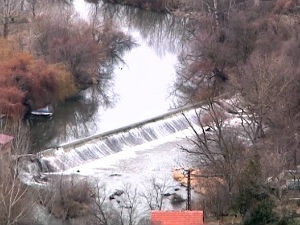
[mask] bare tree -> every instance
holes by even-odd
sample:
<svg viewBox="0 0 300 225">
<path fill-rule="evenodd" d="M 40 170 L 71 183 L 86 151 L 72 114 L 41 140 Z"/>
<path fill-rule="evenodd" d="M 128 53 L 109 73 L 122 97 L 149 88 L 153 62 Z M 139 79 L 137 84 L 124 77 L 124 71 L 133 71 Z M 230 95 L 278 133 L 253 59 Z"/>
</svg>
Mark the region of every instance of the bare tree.
<svg viewBox="0 0 300 225">
<path fill-rule="evenodd" d="M 42 1 L 40 0 L 26 0 L 26 1 L 28 5 L 28 10 L 31 11 L 32 17 L 35 18 L 37 14 L 37 10 L 39 7 L 39 3 Z M 45 1 L 42 2 L 45 3 Z"/>
<path fill-rule="evenodd" d="M 242 67 L 238 73 L 231 77 L 231 82 L 235 89 L 239 91 L 241 97 L 235 107 L 239 109 L 238 112 L 244 126 L 247 127 L 246 131 L 253 144 L 257 143 L 265 136 L 264 143 L 265 147 L 269 146 L 274 152 L 279 151 L 286 155 L 294 166 L 296 165 L 297 139 L 297 125 L 293 122 L 299 117 L 299 104 L 298 106 L 299 97 L 295 95 L 299 87 L 299 79 L 294 65 L 287 59 L 272 57 L 261 56 L 256 54 L 251 57 L 251 62 L 247 65 Z M 271 62 L 278 60 L 285 63 L 286 67 Z M 265 134 L 267 128 L 268 135 Z"/>
<path fill-rule="evenodd" d="M 94 186 L 93 192 L 92 196 L 93 202 L 91 206 L 91 220 L 90 218 L 91 224 L 100 225 L 116 225 L 120 224 L 120 221 L 119 214 L 118 210 L 114 208 L 112 204 L 107 200 L 109 200 L 107 192 L 105 186 L 101 185 L 97 182 Z"/>
<path fill-rule="evenodd" d="M 119 212 L 120 224 L 123 225 L 137 225 L 138 221 L 138 212 L 137 208 L 140 203 L 138 196 L 138 193 L 137 188 L 132 189 L 131 185 L 127 184 L 124 187 L 124 193 L 121 197 L 121 199 L 119 205 Z"/>
<path fill-rule="evenodd" d="M 125 184 L 122 189 L 118 191 L 119 193 L 112 195 L 108 196 L 105 186 L 101 185 L 97 182 L 93 189 L 92 198 L 93 200 L 90 209 L 90 213 L 91 215 L 90 220 L 90 224 L 103 225 L 138 225 L 140 215 L 138 211 L 138 207 L 140 206 L 140 201 L 137 189 L 128 184 Z M 112 200 L 115 199 L 115 201 Z"/>
<path fill-rule="evenodd" d="M 11 162 L 8 163 L 7 161 L 12 159 L 6 159 L 2 158 L 0 163 L 1 167 L 0 182 L 0 220 L 1 224 L 12 225 L 16 224 L 25 219 L 29 216 L 32 211 L 32 207 L 34 206 L 30 193 L 29 188 L 25 185 L 20 182 L 17 174 L 11 167 L 16 165 Z"/>
<path fill-rule="evenodd" d="M 76 179 L 73 177 L 63 176 L 58 177 L 53 177 L 48 179 L 49 181 L 48 185 L 44 187 L 39 190 L 39 203 L 48 210 L 49 214 L 61 220 L 70 222 L 71 221 L 80 219 L 89 216 L 90 212 L 89 208 L 92 202 L 91 195 L 92 191 L 92 187 L 88 181 L 80 178 Z"/>
<path fill-rule="evenodd" d="M 95 209 L 95 210 L 92 209 L 93 220 L 95 224 L 104 225 L 109 225 L 109 221 L 107 211 L 106 213 L 107 207 L 105 204 L 107 200 L 107 197 L 105 189 L 103 186 L 101 186 L 97 183 L 94 190 L 95 192 L 93 195 L 94 203 L 96 208 Z"/>
<path fill-rule="evenodd" d="M 227 214 L 231 206 L 230 201 L 231 203 L 230 195 L 226 186 L 221 182 L 214 178 L 209 178 L 209 180 L 206 180 L 205 187 L 206 185 L 206 191 L 203 195 L 202 205 L 202 209 L 205 211 L 206 215 L 211 215 L 215 216 L 219 219 L 220 219 Z"/>
<path fill-rule="evenodd" d="M 182 147 L 183 150 L 196 156 L 198 160 L 198 166 L 207 168 L 209 173 L 218 174 L 220 178 L 224 179 L 230 194 L 232 193 L 235 183 L 235 182 L 240 170 L 240 166 L 245 159 L 245 147 L 241 140 L 238 139 L 238 132 L 231 128 L 226 127 L 225 120 L 225 116 L 222 112 L 215 104 L 212 98 L 208 98 L 208 105 L 202 109 L 207 113 L 201 116 L 195 109 L 195 114 L 197 115 L 199 128 L 195 126 L 186 118 L 194 134 L 194 138 L 187 138 L 193 146 L 192 148 Z"/>
<path fill-rule="evenodd" d="M 141 193 L 141 197 L 145 200 L 149 208 L 149 210 L 162 210 L 164 205 L 164 201 L 167 197 L 167 193 L 169 189 L 169 187 L 166 182 L 166 180 L 165 179 L 162 183 L 158 182 L 155 178 L 152 178 L 151 181 L 151 186 L 149 187 L 145 187 L 146 189 L 146 191 Z"/>
<path fill-rule="evenodd" d="M 0 220 L 1 224 L 11 225 L 18 224 L 21 222 L 27 221 L 31 218 L 33 210 L 32 210 L 35 206 L 33 191 L 27 185 L 22 183 L 19 179 L 17 170 L 18 166 L 18 154 L 22 153 L 23 155 L 28 149 L 28 142 L 25 137 L 25 135 L 22 131 L 22 120 L 18 123 L 12 124 L 13 125 L 5 124 L 0 130 L 5 133 L 9 132 L 9 134 L 14 136 L 14 140 L 12 141 L 11 148 L 7 150 L 7 154 L 4 152 L 0 152 Z"/>
<path fill-rule="evenodd" d="M 16 0 L 4 0 L 0 1 L 0 16 L 1 22 L 3 26 L 2 35 L 5 38 L 7 38 L 9 34 L 9 25 L 15 23 L 18 18 L 20 15 L 22 7 L 24 1 Z"/>
</svg>

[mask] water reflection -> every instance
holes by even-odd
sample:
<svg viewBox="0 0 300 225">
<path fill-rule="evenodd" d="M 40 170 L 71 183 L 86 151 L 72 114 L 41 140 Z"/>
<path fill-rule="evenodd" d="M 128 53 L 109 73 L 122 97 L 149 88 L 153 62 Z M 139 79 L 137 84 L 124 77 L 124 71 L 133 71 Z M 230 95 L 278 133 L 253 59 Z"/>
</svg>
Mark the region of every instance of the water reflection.
<svg viewBox="0 0 300 225">
<path fill-rule="evenodd" d="M 99 99 L 96 97 L 86 97 L 85 94 L 81 94 L 81 95 L 58 104 L 55 108 L 55 115 L 51 118 L 42 118 L 30 117 L 27 121 L 31 128 L 31 132 L 30 132 L 32 144 L 31 152 L 37 152 L 41 149 L 44 149 L 60 143 L 68 142 L 72 138 L 77 138 L 85 136 L 90 135 L 91 130 L 96 126 L 93 117 L 99 106 Z"/>
<path fill-rule="evenodd" d="M 174 100 L 169 97 L 169 88 L 172 86 L 175 79 L 175 66 L 178 62 L 177 55 L 181 48 L 185 34 L 184 30 L 185 22 L 177 19 L 169 15 L 136 9 L 132 7 L 99 3 L 100 4 L 91 4 L 80 9 L 82 10 L 89 10 L 89 18 L 97 27 L 106 18 L 110 18 L 121 24 L 123 29 L 129 33 L 137 42 L 138 46 L 119 55 L 125 62 L 125 64 L 112 60 L 102 67 L 103 80 L 96 90 L 89 90 L 85 91 L 78 97 L 59 104 L 55 108 L 55 113 L 52 119 L 46 120 L 38 120 L 32 117 L 28 122 L 31 128 L 31 137 L 33 145 L 32 152 L 36 152 L 41 150 L 80 138 L 88 136 L 120 127 L 156 116 L 168 111 Z M 74 4 L 78 3 L 82 4 L 83 0 L 74 0 Z M 111 103 L 116 104 L 113 108 Z M 86 11 L 82 15 L 87 15 Z M 98 93 L 102 93 L 101 97 Z"/>
<path fill-rule="evenodd" d="M 187 20 L 181 18 L 175 17 L 169 14 L 155 12 L 147 10 L 142 10 L 134 7 L 123 5 L 104 3 L 100 1 L 98 4 L 91 4 L 89 13 L 94 16 L 97 15 L 103 20 L 111 19 L 118 22 L 121 26 L 125 26 L 127 29 L 138 30 L 143 38 L 147 41 L 148 45 L 152 47 L 156 50 L 158 54 L 162 55 L 166 52 L 171 52 L 176 53 L 180 52 L 183 46 L 184 42 L 187 38 L 188 34 L 186 31 Z"/>
</svg>

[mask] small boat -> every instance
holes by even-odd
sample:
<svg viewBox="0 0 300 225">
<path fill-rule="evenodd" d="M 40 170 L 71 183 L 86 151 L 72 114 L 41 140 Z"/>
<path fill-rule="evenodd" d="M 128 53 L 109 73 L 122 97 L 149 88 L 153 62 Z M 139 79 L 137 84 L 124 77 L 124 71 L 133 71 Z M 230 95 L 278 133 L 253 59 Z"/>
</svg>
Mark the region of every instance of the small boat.
<svg viewBox="0 0 300 225">
<path fill-rule="evenodd" d="M 35 110 L 33 110 L 29 113 L 31 113 L 31 115 L 38 116 L 47 116 L 51 117 L 53 114 L 53 113 L 50 106 L 49 105 L 47 106 L 46 107 Z"/>
</svg>

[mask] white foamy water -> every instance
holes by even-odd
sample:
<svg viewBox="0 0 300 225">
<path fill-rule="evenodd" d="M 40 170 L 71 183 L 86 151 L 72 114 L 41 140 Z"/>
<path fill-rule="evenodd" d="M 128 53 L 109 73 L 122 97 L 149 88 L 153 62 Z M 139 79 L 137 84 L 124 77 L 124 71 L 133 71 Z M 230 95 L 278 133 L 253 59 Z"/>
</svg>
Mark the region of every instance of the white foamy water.
<svg viewBox="0 0 300 225">
<path fill-rule="evenodd" d="M 49 172 L 64 171 L 67 169 L 76 167 L 80 165 L 83 166 L 88 162 L 103 158 L 119 152 L 123 154 L 133 154 L 136 149 L 140 150 L 144 148 L 144 144 L 163 143 L 167 143 L 169 139 L 164 139 L 173 135 L 181 137 L 185 135 L 185 131 L 191 127 L 180 111 L 173 114 L 152 119 L 147 122 L 135 124 L 133 126 L 127 127 L 100 135 L 96 135 L 92 137 L 83 139 L 69 144 L 63 145 L 57 148 L 50 149 L 40 153 L 42 157 L 41 161 L 44 167 L 44 170 Z M 196 124 L 198 119 L 195 113 L 195 109 L 189 109 L 184 112 L 189 121 Z"/>
</svg>

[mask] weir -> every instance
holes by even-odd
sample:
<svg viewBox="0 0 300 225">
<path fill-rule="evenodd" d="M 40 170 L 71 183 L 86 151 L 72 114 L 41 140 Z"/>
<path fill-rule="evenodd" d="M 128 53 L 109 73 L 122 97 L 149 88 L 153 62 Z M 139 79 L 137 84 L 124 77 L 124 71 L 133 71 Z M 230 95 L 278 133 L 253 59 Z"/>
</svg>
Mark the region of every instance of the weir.
<svg viewBox="0 0 300 225">
<path fill-rule="evenodd" d="M 198 118 L 195 112 L 196 109 L 199 113 L 200 107 L 204 103 L 198 103 L 198 104 L 177 109 L 159 116 L 110 131 L 83 138 L 70 143 L 65 144 L 42 151 L 37 154 L 43 167 L 43 172 L 56 172 L 63 171 L 106 156 L 112 154 L 119 152 L 127 148 L 133 147 L 162 138 L 175 133 L 188 129 L 190 126 L 183 114 L 185 115 L 192 124 L 197 124 Z"/>
</svg>

